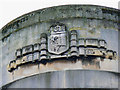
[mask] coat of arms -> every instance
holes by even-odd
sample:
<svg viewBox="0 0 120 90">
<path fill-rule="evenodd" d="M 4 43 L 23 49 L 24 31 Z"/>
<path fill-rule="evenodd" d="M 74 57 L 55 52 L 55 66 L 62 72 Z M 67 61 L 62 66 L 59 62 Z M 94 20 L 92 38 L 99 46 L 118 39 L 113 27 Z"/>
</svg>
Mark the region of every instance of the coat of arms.
<svg viewBox="0 0 120 90">
<path fill-rule="evenodd" d="M 64 24 L 59 24 L 61 23 L 57 24 L 51 26 L 49 31 L 48 44 L 48 51 L 51 53 L 56 54 L 60 54 L 68 50 L 69 46 L 68 35 L 68 31 L 67 33 L 66 28 Z"/>
</svg>

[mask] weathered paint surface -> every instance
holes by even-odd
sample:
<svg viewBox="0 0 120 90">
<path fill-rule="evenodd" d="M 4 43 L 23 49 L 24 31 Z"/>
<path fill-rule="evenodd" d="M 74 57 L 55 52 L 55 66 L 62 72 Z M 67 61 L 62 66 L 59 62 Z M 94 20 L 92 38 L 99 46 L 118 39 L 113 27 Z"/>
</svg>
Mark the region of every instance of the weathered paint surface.
<svg viewBox="0 0 120 90">
<path fill-rule="evenodd" d="M 39 65 L 33 64 L 35 65 L 25 65 L 19 68 L 13 72 L 11 73 L 7 71 L 7 65 L 10 61 L 15 59 L 15 53 L 16 49 L 21 48 L 28 45 L 38 43 L 40 42 L 40 37 L 41 33 L 48 33 L 48 30 L 51 25 L 57 22 L 64 23 L 66 26 L 68 31 L 75 29 L 76 29 L 79 37 L 88 38 L 97 38 L 104 39 L 108 44 L 108 49 L 116 51 L 118 54 L 118 40 L 119 42 L 118 33 L 119 29 L 118 28 L 118 16 L 119 10 L 108 8 L 96 6 L 87 6 L 73 5 L 69 5 L 67 6 L 63 6 L 48 8 L 32 12 L 28 14 L 22 16 L 14 20 L 1 29 L 0 34 L 0 65 L 2 69 L 0 69 L 0 74 L 1 72 L 0 79 L 1 77 L 0 83 L 0 87 L 9 83 L 17 80 L 26 77 L 37 74 L 44 73 L 47 75 L 46 72 L 51 71 L 57 71 L 69 69 L 82 69 L 99 70 L 112 71 L 118 73 L 119 73 L 118 68 L 118 60 L 107 60 L 107 59 L 102 61 L 98 59 L 94 60 L 89 60 L 85 61 L 79 60 L 75 62 L 67 61 L 57 61 L 52 63 L 48 63 L 45 65 L 41 64 Z M 67 86 L 65 87 L 71 87 L 70 83 L 66 82 Z M 98 84 L 96 84 L 92 81 L 94 84 L 92 87 L 95 85 L 97 87 Z M 113 78 L 113 82 L 111 81 L 112 84 L 115 80 Z M 87 85 L 82 85 L 87 88 Z M 66 78 L 62 80 L 69 79 L 70 78 Z M 109 75 L 108 73 L 108 77 L 109 79 Z M 107 12 L 110 11 L 111 13 Z M 57 72 L 56 75 L 58 75 Z M 88 78 L 88 76 L 85 77 Z M 107 87 L 107 85 L 104 86 Z M 119 76 L 114 76 L 117 77 Z M 38 78 L 33 78 L 36 79 Z"/>
<path fill-rule="evenodd" d="M 8 88 L 47 88 L 45 87 L 52 88 L 77 88 L 75 87 L 80 88 L 87 88 L 85 87 L 90 88 L 118 88 L 118 78 L 119 74 L 118 73 L 102 71 L 90 70 L 64 70 L 60 71 L 53 71 L 45 73 L 43 73 L 32 76 L 19 80 L 18 81 L 14 83 L 10 83 L 8 86 Z M 34 80 L 34 84 L 33 82 Z"/>
</svg>

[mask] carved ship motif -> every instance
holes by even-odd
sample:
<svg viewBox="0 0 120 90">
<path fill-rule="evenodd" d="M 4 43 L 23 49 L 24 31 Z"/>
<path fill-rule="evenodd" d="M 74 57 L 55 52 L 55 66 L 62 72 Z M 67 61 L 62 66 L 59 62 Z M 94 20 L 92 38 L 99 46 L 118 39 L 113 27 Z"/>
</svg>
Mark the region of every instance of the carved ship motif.
<svg viewBox="0 0 120 90">
<path fill-rule="evenodd" d="M 102 39 L 92 38 L 78 38 L 77 31 L 78 30 L 71 30 L 69 33 L 66 29 L 66 26 L 64 24 L 58 23 L 56 24 L 51 26 L 49 30 L 49 34 L 48 37 L 46 33 L 42 33 L 40 39 L 40 43 L 36 43 L 33 45 L 29 45 L 19 49 L 17 49 L 15 54 L 16 58 L 15 60 L 10 61 L 10 62 L 7 67 L 9 72 L 11 72 L 20 66 L 25 64 L 28 63 L 46 63 L 53 60 L 53 59 L 66 58 L 66 60 L 69 60 L 69 56 L 70 58 L 72 57 L 76 58 L 85 57 L 91 57 L 89 56 L 95 57 L 99 57 L 103 59 L 105 58 L 107 59 L 111 59 L 116 60 L 117 56 L 117 55 L 116 51 L 108 50 L 107 49 L 107 43 L 106 41 Z M 71 35 L 68 35 L 69 34 Z M 71 37 L 68 37 L 69 36 Z"/>
</svg>

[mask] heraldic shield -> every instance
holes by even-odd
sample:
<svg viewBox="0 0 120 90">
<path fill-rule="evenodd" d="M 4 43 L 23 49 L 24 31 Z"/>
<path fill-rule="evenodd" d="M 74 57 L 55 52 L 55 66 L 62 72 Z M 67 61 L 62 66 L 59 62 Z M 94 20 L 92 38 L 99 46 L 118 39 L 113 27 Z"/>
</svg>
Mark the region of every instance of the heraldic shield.
<svg viewBox="0 0 120 90">
<path fill-rule="evenodd" d="M 48 52 L 55 54 L 61 54 L 69 49 L 69 43 L 68 36 L 68 32 L 66 30 L 66 26 L 63 24 L 58 23 L 56 24 L 51 26 L 49 30 L 48 43 Z"/>
</svg>

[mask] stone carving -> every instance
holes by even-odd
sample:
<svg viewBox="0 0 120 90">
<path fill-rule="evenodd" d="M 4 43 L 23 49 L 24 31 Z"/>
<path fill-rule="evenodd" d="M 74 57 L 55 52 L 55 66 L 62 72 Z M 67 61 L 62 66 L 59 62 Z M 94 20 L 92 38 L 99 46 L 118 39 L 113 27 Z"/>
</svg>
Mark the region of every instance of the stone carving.
<svg viewBox="0 0 120 90">
<path fill-rule="evenodd" d="M 29 45 L 22 48 L 22 54 L 25 55 L 32 52 L 33 50 L 33 45 Z"/>
<path fill-rule="evenodd" d="M 64 24 L 57 24 L 52 26 L 51 25 L 49 32 L 50 30 L 50 33 L 48 37 L 48 51 L 51 53 L 56 54 L 60 54 L 68 50 L 69 46 L 68 38 L 68 34 L 66 30 L 66 28 Z"/>
<path fill-rule="evenodd" d="M 41 44 L 38 43 L 34 44 L 33 48 L 34 46 L 33 58 L 33 62 L 35 62 L 39 60 L 40 58 L 40 45 Z"/>
<path fill-rule="evenodd" d="M 77 56 L 78 55 L 77 44 L 77 34 L 76 30 L 72 30 L 71 33 L 70 44 L 71 42 L 70 47 L 70 56 Z"/>
<path fill-rule="evenodd" d="M 48 59 L 47 58 L 47 36 L 45 33 L 41 34 L 41 38 L 40 38 L 41 40 L 40 44 L 41 42 L 40 49 L 40 61 Z"/>
<path fill-rule="evenodd" d="M 84 57 L 91 57 L 89 56 L 96 57 L 100 57 L 102 59 L 106 58 L 112 60 L 110 59 L 116 60 L 117 56 L 117 55 L 116 51 L 111 50 L 107 50 L 107 43 L 106 41 L 102 39 L 92 38 L 82 38 L 78 37 L 77 32 L 77 30 L 71 30 L 69 33 L 66 29 L 66 26 L 64 24 L 58 23 L 56 24 L 55 24 L 50 27 L 48 37 L 46 33 L 42 33 L 40 39 L 40 43 L 36 43 L 33 45 L 29 45 L 22 48 L 16 50 L 15 57 L 16 55 L 16 60 L 12 60 L 8 65 L 8 71 L 11 72 L 17 68 L 18 67 L 27 63 L 37 63 L 35 62 L 42 63 L 46 63 L 51 60 L 52 61 L 54 59 L 66 58 L 67 61 L 69 57 L 71 57 L 80 58 L 81 56 Z M 69 36 L 71 37 L 68 37 Z"/>
<path fill-rule="evenodd" d="M 17 49 L 15 54 L 16 58 L 21 57 L 22 53 L 22 49 Z"/>
</svg>

